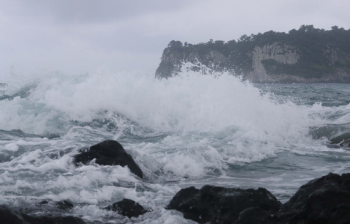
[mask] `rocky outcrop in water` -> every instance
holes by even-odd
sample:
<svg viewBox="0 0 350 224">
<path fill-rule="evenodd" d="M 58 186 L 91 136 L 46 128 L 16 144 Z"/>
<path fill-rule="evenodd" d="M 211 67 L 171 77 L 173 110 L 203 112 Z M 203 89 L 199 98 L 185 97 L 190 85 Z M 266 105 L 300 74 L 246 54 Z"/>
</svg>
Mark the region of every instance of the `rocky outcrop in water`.
<svg viewBox="0 0 350 224">
<path fill-rule="evenodd" d="M 82 219 L 75 217 L 71 216 L 61 217 L 52 217 L 50 216 L 38 217 L 26 215 L 24 215 L 22 216 L 25 221 L 30 224 L 85 224 L 85 223 Z M 24 222 L 23 224 L 25 224 Z"/>
<path fill-rule="evenodd" d="M 73 208 L 73 204 L 65 200 L 56 202 L 50 202 L 46 200 L 43 200 L 38 203 L 39 206 L 44 206 L 49 207 L 49 206 L 53 207 L 57 209 L 64 210 L 69 210 Z"/>
<path fill-rule="evenodd" d="M 19 214 L 17 214 L 6 207 L 5 206 L 1 206 L 0 209 L 0 223 L 7 223 L 16 224 L 20 224 L 24 223 L 23 218 L 21 218 Z"/>
<path fill-rule="evenodd" d="M 339 175 L 330 173 L 326 176 L 313 180 L 302 186 L 290 200 L 284 204 L 278 213 L 280 220 L 286 220 L 290 223 L 327 223 L 331 224 L 340 223 L 350 223 L 350 174 Z"/>
<path fill-rule="evenodd" d="M 233 188 L 228 188 L 209 186 L 205 186 L 199 190 L 192 187 L 180 190 L 169 203 L 166 209 L 174 209 L 183 213 L 185 218 L 193 220 L 199 223 L 229 223 L 252 224 L 259 223 L 282 224 L 314 224 L 318 223 L 327 224 L 341 224 L 350 223 L 350 174 L 339 175 L 331 173 L 327 175 L 309 182 L 301 187 L 291 199 L 283 205 L 268 191 L 262 188 L 255 190 L 249 189 L 245 190 Z"/>
<path fill-rule="evenodd" d="M 91 160 L 95 159 L 95 163 L 102 165 L 119 165 L 123 167 L 128 166 L 131 172 L 138 176 L 138 177 L 143 178 L 143 172 L 133 159 L 130 154 L 126 153 L 125 149 L 117 142 L 112 140 L 107 140 L 105 141 L 90 147 L 90 149 L 81 150 L 83 151 L 74 157 L 75 159 L 75 165 L 79 165 L 80 163 L 85 164 L 89 163 Z"/>
<path fill-rule="evenodd" d="M 232 40 L 225 43 L 224 41 L 210 41 L 206 43 L 202 43 L 194 45 L 177 41 L 171 41 L 168 46 L 163 52 L 160 64 L 155 73 L 156 78 L 167 78 L 175 76 L 181 72 L 194 71 L 203 74 L 219 74 L 223 72 L 241 76 L 245 79 L 254 82 L 304 82 L 308 83 L 315 82 L 350 82 L 350 44 L 348 40 L 350 39 L 350 30 L 346 30 L 335 26 L 330 30 L 316 29 L 312 25 L 306 26 L 302 25 L 298 30 L 292 30 L 287 33 L 280 33 L 272 31 L 260 34 L 248 36 L 244 35 L 238 40 Z"/>
<path fill-rule="evenodd" d="M 0 205 L 0 223 L 9 224 L 84 224 L 85 222 L 80 218 L 72 216 L 68 216 L 64 213 L 69 211 L 73 208 L 73 204 L 67 201 L 56 201 L 58 202 L 44 200 L 37 203 L 36 206 L 39 212 L 34 212 L 27 214 L 27 212 L 30 212 L 30 209 L 21 209 L 11 208 L 8 206 Z M 145 209 L 139 204 L 132 200 L 128 199 L 125 199 L 103 209 L 114 211 L 124 216 L 127 216 L 128 218 L 137 217 L 144 214 L 149 211 Z M 49 210 L 52 214 L 48 213 Z M 43 213 L 41 212 L 46 211 Z"/>
<path fill-rule="evenodd" d="M 185 218 L 190 219 L 199 223 L 229 223 L 244 222 L 249 219 L 253 223 L 258 223 L 265 219 L 269 218 L 271 214 L 275 213 L 280 209 L 281 204 L 270 192 L 263 188 L 260 188 L 256 190 L 252 189 L 243 190 L 241 189 L 218 187 L 206 185 L 199 190 L 192 187 L 180 190 L 171 201 L 167 207 L 167 209 L 175 209 L 182 212 Z M 252 218 L 252 213 L 254 213 L 254 218 Z"/>
<path fill-rule="evenodd" d="M 85 222 L 81 219 L 76 217 L 70 216 L 55 217 L 51 216 L 33 216 L 25 214 L 23 214 L 14 210 L 12 210 L 5 206 L 0 206 L 0 223 L 7 224 L 84 224 Z"/>
<path fill-rule="evenodd" d="M 105 209 L 115 211 L 113 212 L 117 212 L 122 215 L 130 218 L 133 217 L 137 217 L 144 214 L 144 213 L 149 212 L 145 209 L 139 204 L 132 200 L 128 199 L 124 199 L 121 201 L 117 202 L 112 205 L 105 208 Z"/>
</svg>

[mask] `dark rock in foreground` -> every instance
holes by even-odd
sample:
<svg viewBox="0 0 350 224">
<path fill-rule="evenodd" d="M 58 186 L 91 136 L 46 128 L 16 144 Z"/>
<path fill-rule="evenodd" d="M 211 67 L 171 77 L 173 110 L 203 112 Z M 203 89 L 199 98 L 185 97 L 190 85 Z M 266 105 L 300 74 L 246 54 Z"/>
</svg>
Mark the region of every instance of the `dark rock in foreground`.
<svg viewBox="0 0 350 224">
<path fill-rule="evenodd" d="M 105 141 L 90 147 L 90 149 L 75 156 L 75 162 L 77 166 L 79 163 L 88 164 L 91 160 L 96 159 L 95 162 L 101 165 L 114 165 L 127 166 L 133 173 L 143 179 L 143 174 L 141 170 L 138 166 L 133 159 L 124 149 L 117 141 L 110 140 Z"/>
<path fill-rule="evenodd" d="M 175 209 L 182 212 L 185 218 L 193 220 L 200 223 L 228 223 L 251 224 L 259 223 L 272 224 L 350 224 L 350 173 L 341 175 L 329 173 L 330 174 L 311 181 L 301 187 L 291 199 L 282 206 L 270 192 L 263 188 L 256 190 L 250 189 L 246 190 L 209 186 L 204 186 L 199 190 L 192 187 L 180 190 L 171 201 L 166 209 Z"/>
<path fill-rule="evenodd" d="M 23 215 L 24 220 L 31 224 L 85 224 L 85 223 L 82 219 L 75 217 L 71 216 L 61 217 L 35 217 L 27 215 Z"/>
<path fill-rule="evenodd" d="M 111 210 L 119 213 L 130 218 L 133 217 L 137 217 L 140 215 L 142 215 L 148 211 L 144 209 L 141 205 L 132 200 L 128 199 L 123 199 L 123 200 L 116 203 L 115 203 L 111 206 L 106 207 L 107 210 Z"/>
<path fill-rule="evenodd" d="M 0 209 L 0 223 L 16 224 L 20 224 L 25 223 L 21 217 L 16 213 L 12 211 L 6 207 L 5 206 L 1 206 Z"/>
<path fill-rule="evenodd" d="M 13 211 L 8 208 L 4 206 L 0 206 L 0 223 L 7 224 L 84 224 L 85 222 L 81 219 L 73 216 L 59 217 L 44 216 L 38 217 L 31 216 L 24 214 L 20 214 L 19 212 Z"/>
<path fill-rule="evenodd" d="M 180 190 L 171 201 L 167 207 L 167 209 L 174 209 L 183 212 L 185 218 L 193 220 L 200 223 L 204 223 L 208 222 L 213 223 L 261 223 L 269 219 L 271 214 L 276 213 L 280 208 L 282 204 L 268 191 L 264 188 L 260 188 L 256 190 L 252 189 L 242 190 L 242 189 L 218 187 L 206 185 L 199 190 L 192 187 Z"/>
<path fill-rule="evenodd" d="M 321 223 L 325 224 L 350 223 L 350 174 L 339 175 L 331 173 L 327 175 L 309 182 L 301 187 L 289 201 L 283 205 L 278 214 L 282 224 L 283 223 Z"/>
</svg>

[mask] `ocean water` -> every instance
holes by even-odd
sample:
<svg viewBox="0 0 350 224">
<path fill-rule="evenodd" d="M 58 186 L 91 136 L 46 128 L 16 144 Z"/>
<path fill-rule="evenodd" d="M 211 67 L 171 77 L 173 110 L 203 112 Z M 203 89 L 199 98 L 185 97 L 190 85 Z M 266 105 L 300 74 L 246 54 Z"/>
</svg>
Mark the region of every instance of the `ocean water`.
<svg viewBox="0 0 350 224">
<path fill-rule="evenodd" d="M 157 80 L 151 75 L 97 71 L 92 73 L 76 75 L 55 72 L 37 77 L 18 77 L 0 81 L 0 94 L 0 203 L 36 215 L 54 214 L 79 216 L 89 223 L 194 223 L 183 218 L 180 212 L 163 209 L 180 189 L 191 186 L 200 187 L 206 184 L 228 187 L 251 188 L 264 187 L 273 193 L 281 202 L 286 202 L 303 183 L 331 172 L 340 174 L 350 172 L 350 149 L 330 144 L 330 139 L 350 132 L 350 84 L 250 84 L 230 75 L 210 76 L 188 73 L 166 80 Z M 144 181 L 131 173 L 127 167 L 113 166 L 101 166 L 93 163 L 79 167 L 73 166 L 73 156 L 81 149 L 108 139 L 118 140 L 133 157 L 144 172 Z M 132 199 L 152 211 L 140 217 L 129 219 L 103 208 L 124 198 Z M 74 209 L 66 212 L 37 205 L 40 200 L 56 201 L 68 200 L 74 204 Z"/>
</svg>

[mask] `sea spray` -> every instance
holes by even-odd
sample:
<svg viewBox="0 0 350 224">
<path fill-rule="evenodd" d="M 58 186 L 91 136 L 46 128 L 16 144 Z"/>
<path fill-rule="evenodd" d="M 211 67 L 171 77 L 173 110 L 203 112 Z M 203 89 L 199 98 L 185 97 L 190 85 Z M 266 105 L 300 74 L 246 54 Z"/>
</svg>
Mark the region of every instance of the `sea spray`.
<svg viewBox="0 0 350 224">
<path fill-rule="evenodd" d="M 75 207 L 73 213 L 89 221 L 99 220 L 119 222 L 128 222 L 123 217 L 101 209 L 124 198 L 131 199 L 154 211 L 134 220 L 139 223 L 185 222 L 180 214 L 164 211 L 164 207 L 180 188 L 191 186 L 201 187 L 206 184 L 246 188 L 265 187 L 284 202 L 306 181 L 331 172 L 349 172 L 350 155 L 348 149 L 327 147 L 329 138 L 339 133 L 347 132 L 349 120 L 349 105 L 346 100 L 349 96 L 331 84 L 327 84 L 330 93 L 342 94 L 339 102 L 330 106 L 326 96 L 322 94 L 323 86 L 314 85 L 311 90 L 302 85 L 266 85 L 268 89 L 248 83 L 228 74 L 213 76 L 200 76 L 190 72 L 169 79 L 157 80 L 151 75 L 128 73 L 115 73 L 101 70 L 93 73 L 78 75 L 54 73 L 28 80 L 9 80 L 5 94 L 11 97 L 0 99 L 0 187 L 2 202 L 19 207 L 24 206 L 34 212 L 38 212 L 35 200 L 71 200 Z M 102 166 L 93 163 L 80 167 L 73 166 L 73 157 L 82 149 L 108 139 L 118 140 L 139 165 L 145 176 L 145 181 L 140 181 L 125 167 Z"/>
<path fill-rule="evenodd" d="M 47 117 L 43 117 L 42 121 L 46 121 L 58 113 L 68 120 L 76 120 L 82 122 L 91 121 L 101 115 L 106 116 L 121 115 L 141 125 L 160 132 L 213 131 L 218 131 L 231 126 L 242 127 L 248 129 L 269 129 L 270 133 L 279 132 L 286 126 L 308 126 L 312 121 L 308 119 L 308 112 L 306 107 L 299 107 L 292 103 L 287 101 L 281 104 L 269 98 L 269 94 L 261 96 L 259 89 L 233 76 L 223 75 L 216 79 L 211 76 L 200 76 L 196 74 L 175 77 L 170 80 L 157 80 L 148 75 L 100 72 L 82 75 L 75 75 L 54 74 L 44 77 L 33 86 L 28 97 L 24 99 L 17 99 L 13 102 L 2 102 L 3 106 L 13 110 L 11 120 L 15 122 L 24 118 L 27 110 L 39 115 L 43 112 Z M 31 133 L 40 133 L 27 127 L 21 127 Z M 0 128 L 6 128 L 6 124 L 2 124 Z M 48 116 L 48 111 L 52 113 Z M 44 126 L 41 130 L 45 130 Z"/>
</svg>

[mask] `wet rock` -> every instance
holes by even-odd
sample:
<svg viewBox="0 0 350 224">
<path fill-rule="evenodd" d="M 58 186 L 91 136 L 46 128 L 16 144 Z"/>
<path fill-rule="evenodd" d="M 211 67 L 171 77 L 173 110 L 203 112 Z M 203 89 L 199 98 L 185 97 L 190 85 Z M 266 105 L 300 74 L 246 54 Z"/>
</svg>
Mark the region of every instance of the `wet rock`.
<svg viewBox="0 0 350 224">
<path fill-rule="evenodd" d="M 242 190 L 242 189 L 218 187 L 206 185 L 199 190 L 193 187 L 186 188 L 179 191 L 170 202 L 166 209 L 174 209 L 183 213 L 185 218 L 201 223 L 235 223 L 239 221 L 241 223 L 262 223 L 266 220 L 269 220 L 272 214 L 277 213 L 281 206 L 281 204 L 270 192 L 263 188 Z"/>
<path fill-rule="evenodd" d="M 96 159 L 95 162 L 101 165 L 114 165 L 127 166 L 133 173 L 143 179 L 143 174 L 141 170 L 138 166 L 133 159 L 124 149 L 117 141 L 110 140 L 105 141 L 90 147 L 90 149 L 83 152 L 75 156 L 75 162 L 77 166 L 79 163 L 88 164 L 91 160 Z"/>
<path fill-rule="evenodd" d="M 130 218 L 133 217 L 139 217 L 137 216 L 142 215 L 147 212 L 148 212 L 147 210 L 143 208 L 144 207 L 134 201 L 129 199 L 124 199 L 121 201 L 117 202 L 112 205 L 105 208 L 105 209 L 114 211 L 119 213 Z"/>
<path fill-rule="evenodd" d="M 27 215 L 23 215 L 23 219 L 27 222 L 31 224 L 85 224 L 85 223 L 82 219 L 75 217 L 71 216 L 61 217 L 50 217 L 46 216 L 40 217 L 36 217 Z"/>
<path fill-rule="evenodd" d="M 343 134 L 338 136 L 331 139 L 330 142 L 332 144 L 338 144 L 344 141 L 345 140 L 350 139 L 350 133 L 345 133 Z"/>
<path fill-rule="evenodd" d="M 65 200 L 61 201 L 55 203 L 57 208 L 63 210 L 69 210 L 73 208 L 73 204 Z"/>
<path fill-rule="evenodd" d="M 66 210 L 66 211 L 71 209 L 73 208 L 73 204 L 68 201 L 65 200 L 56 202 L 50 202 L 46 200 L 43 200 L 38 203 L 39 206 L 48 205 L 46 206 L 51 206 L 58 209 L 62 210 Z"/>
<path fill-rule="evenodd" d="M 45 205 L 49 203 L 48 201 L 44 200 L 42 201 L 41 201 L 37 204 L 41 205 Z"/>
<path fill-rule="evenodd" d="M 350 147 L 350 133 L 345 133 L 341 135 L 331 139 L 330 142 L 331 145 L 335 145 L 343 147 Z"/>
<path fill-rule="evenodd" d="M 51 133 L 50 135 L 49 133 L 46 137 L 49 139 L 61 138 L 59 137 L 62 137 L 58 134 Z"/>
<path fill-rule="evenodd" d="M 305 224 L 310 223 L 321 223 L 325 224 L 350 223 L 350 174 L 339 175 L 331 173 L 327 175 L 309 182 L 301 187 L 291 199 L 283 205 L 278 214 L 281 223 L 301 223 Z"/>
<path fill-rule="evenodd" d="M 8 208 L 4 206 L 0 206 L 0 223 L 16 224 L 20 224 L 25 223 L 21 217 L 20 216 L 20 215 L 15 212 L 12 211 Z"/>
<path fill-rule="evenodd" d="M 5 206 L 0 206 L 0 223 L 9 224 L 85 224 L 85 222 L 81 219 L 76 217 L 70 216 L 63 217 L 41 216 L 35 217 L 37 216 L 32 216 L 24 214 L 19 214 L 21 213 L 12 210 Z"/>
<path fill-rule="evenodd" d="M 85 223 L 82 219 L 75 217 L 71 216 L 61 217 L 50 217 L 46 216 L 40 217 L 36 217 L 27 215 L 23 215 L 23 219 L 27 222 L 31 224 L 85 224 Z"/>
<path fill-rule="evenodd" d="M 258 207 L 253 207 L 251 208 L 245 209 L 244 211 L 240 212 L 239 216 L 235 223 L 240 224 L 257 224 L 255 223 L 264 224 L 277 224 L 278 219 L 276 218 L 275 214 L 272 214 L 271 211 L 267 211 L 262 209 Z"/>
</svg>

